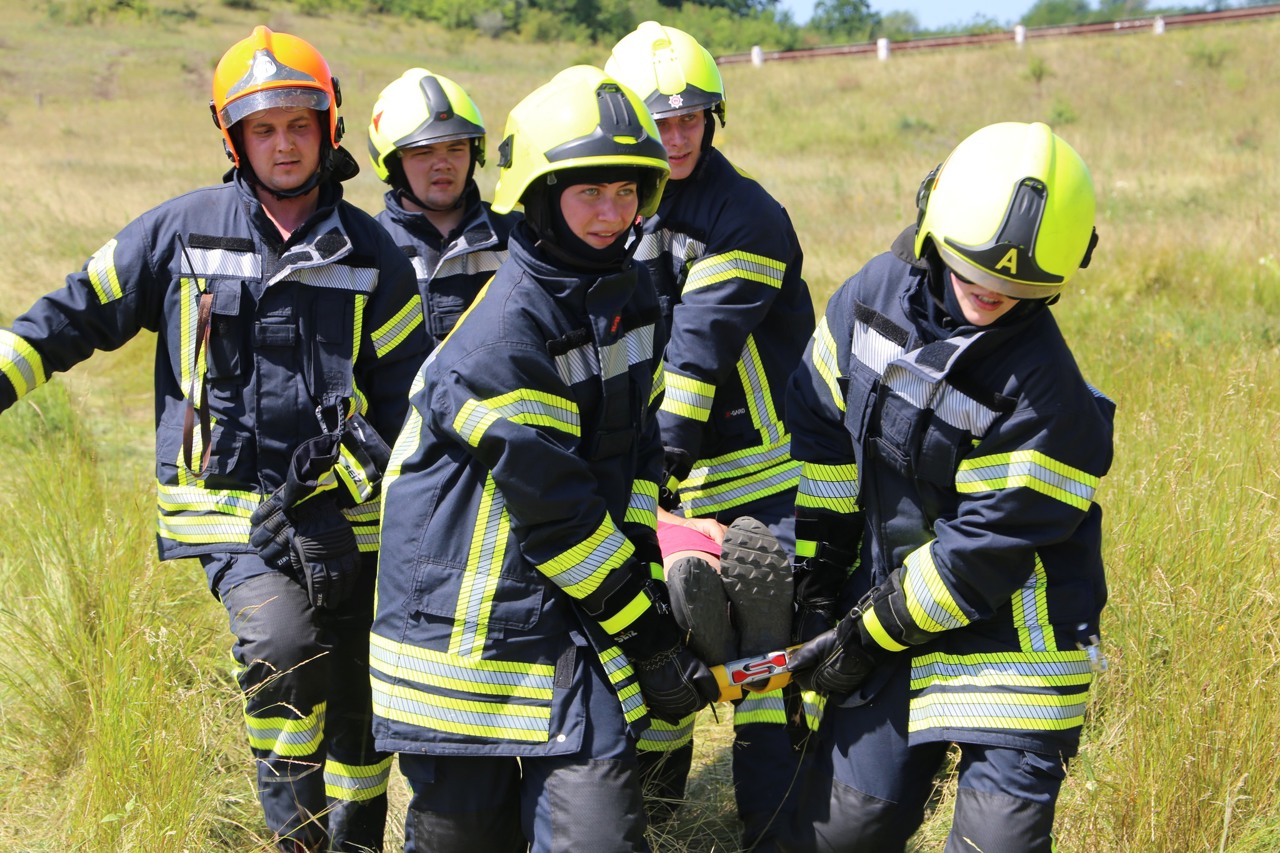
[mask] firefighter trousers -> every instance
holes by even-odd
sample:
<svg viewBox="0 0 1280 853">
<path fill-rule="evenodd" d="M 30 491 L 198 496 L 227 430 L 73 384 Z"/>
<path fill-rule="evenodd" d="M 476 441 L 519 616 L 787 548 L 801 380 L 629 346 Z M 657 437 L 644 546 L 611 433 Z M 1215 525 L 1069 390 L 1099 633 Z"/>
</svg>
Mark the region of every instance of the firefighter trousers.
<svg viewBox="0 0 1280 853">
<path fill-rule="evenodd" d="M 798 798 L 799 806 L 781 848 L 792 853 L 839 851 L 843 853 L 901 853 L 922 821 L 952 744 L 933 742 L 910 746 L 907 738 L 909 666 L 901 666 L 893 679 L 870 703 L 855 707 L 826 706 L 813 759 Z M 956 768 L 957 788 L 953 819 L 944 853 L 1050 853 L 1055 849 L 1051 832 L 1057 798 L 1067 765 L 1061 756 L 1008 747 L 962 743 Z"/>
<path fill-rule="evenodd" d="M 375 751 L 371 731 L 372 712 L 368 660 L 375 562 L 367 556 L 358 590 L 336 610 L 313 609 L 302 586 L 289 577 L 270 570 L 217 593 L 227 609 L 236 641 L 231 652 L 238 663 L 237 678 L 244 695 L 244 715 L 251 751 L 256 764 L 259 796 L 267 825 L 277 840 L 295 840 L 311 851 L 382 851 L 387 804 L 386 791 L 392 756 Z M 211 559 L 256 559 L 249 555 L 235 554 Z M 226 574 L 213 567 L 212 578 Z"/>
<path fill-rule="evenodd" d="M 645 853 L 649 848 L 644 836 L 646 825 L 634 745 L 626 730 L 619 702 L 594 655 L 590 657 L 585 728 L 581 747 L 573 754 L 539 756 L 399 754 L 399 767 L 413 789 L 405 824 L 405 853 L 575 853 Z"/>
</svg>

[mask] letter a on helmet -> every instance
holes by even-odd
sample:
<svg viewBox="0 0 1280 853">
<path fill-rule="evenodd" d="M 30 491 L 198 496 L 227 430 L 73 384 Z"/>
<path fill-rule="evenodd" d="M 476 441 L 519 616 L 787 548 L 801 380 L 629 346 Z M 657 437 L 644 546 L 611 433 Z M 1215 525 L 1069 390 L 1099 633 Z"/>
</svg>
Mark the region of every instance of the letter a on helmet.
<svg viewBox="0 0 1280 853">
<path fill-rule="evenodd" d="M 1096 243 L 1094 190 L 1089 170 L 1075 150 L 1043 124 L 1006 122 L 984 127 L 961 142 L 923 185 L 919 196 L 922 211 L 914 245 L 918 257 L 932 244 L 945 264 L 965 279 L 1014 298 L 1035 299 L 1055 296 L 1078 269 L 1087 266 Z"/>
</svg>

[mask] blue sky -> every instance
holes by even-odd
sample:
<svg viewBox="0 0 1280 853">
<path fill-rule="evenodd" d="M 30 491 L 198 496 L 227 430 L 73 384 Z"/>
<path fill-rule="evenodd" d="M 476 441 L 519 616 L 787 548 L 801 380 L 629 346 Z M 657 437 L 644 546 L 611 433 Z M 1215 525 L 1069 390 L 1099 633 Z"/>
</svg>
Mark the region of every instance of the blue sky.
<svg viewBox="0 0 1280 853">
<path fill-rule="evenodd" d="M 908 11 L 914 14 L 921 27 L 927 29 L 937 28 L 949 24 L 970 22 L 978 14 L 986 18 L 993 18 L 998 22 L 1011 24 L 1034 5 L 1034 0 L 949 0 L 872 0 L 870 7 L 883 14 L 895 11 Z M 790 12 L 798 23 L 805 23 L 812 14 L 817 0 L 780 0 L 780 6 Z"/>
</svg>

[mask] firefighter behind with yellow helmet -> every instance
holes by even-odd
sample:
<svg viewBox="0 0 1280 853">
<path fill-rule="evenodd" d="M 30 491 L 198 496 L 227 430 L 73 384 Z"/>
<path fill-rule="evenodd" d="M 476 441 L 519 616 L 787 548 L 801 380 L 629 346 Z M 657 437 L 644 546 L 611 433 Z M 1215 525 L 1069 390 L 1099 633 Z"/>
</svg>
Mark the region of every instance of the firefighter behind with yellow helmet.
<svg viewBox="0 0 1280 853">
<path fill-rule="evenodd" d="M 919 188 L 917 223 L 837 290 L 788 389 L 788 423 L 803 471 L 796 508 L 820 531 L 817 552 L 825 557 L 797 574 L 800 611 L 825 618 L 828 629 L 793 654 L 792 670 L 801 685 L 826 698 L 818 751 L 787 850 L 902 851 L 919 824 L 951 744 L 959 744 L 958 788 L 948 849 L 1050 853 L 1055 805 L 1068 760 L 1075 754 L 1097 659 L 1100 614 L 1106 598 L 1097 487 L 1111 465 L 1114 404 L 1084 381 L 1049 308 L 1093 253 L 1095 195 L 1088 169 L 1075 150 L 1043 124 L 1006 122 L 982 128 L 961 142 Z M 853 551 L 842 543 L 857 531 Z"/>
<path fill-rule="evenodd" d="M 665 336 L 655 292 L 629 250 L 638 215 L 653 213 L 669 171 L 656 127 L 637 98 L 597 68 L 575 65 L 526 97 L 511 112 L 498 150 L 501 170 L 493 208 L 504 213 L 521 203 L 526 217 L 513 231 L 507 261 L 423 367 L 412 390 L 410 415 L 393 453 L 387 488 L 371 660 L 377 745 L 395 752 L 413 791 L 406 820 L 406 851 L 640 851 L 648 849 L 634 741 L 652 715 L 678 720 L 719 695 L 712 675 L 686 649 L 668 606 L 656 537 L 657 488 L 663 460 L 656 414 L 662 395 L 660 363 Z"/>
<path fill-rule="evenodd" d="M 802 249 L 786 210 L 757 181 L 739 170 L 712 144 L 717 124 L 725 124 L 727 99 L 724 82 L 713 57 L 691 34 L 648 20 L 615 44 L 604 69 L 641 96 L 658 126 L 673 170 L 656 215 L 646 220 L 636 258 L 646 263 L 657 287 L 671 332 L 663 366 L 667 393 L 659 415 L 666 460 L 662 506 L 687 517 L 713 518 L 727 526 L 748 516 L 764 523 L 790 558 L 795 552 L 796 532 L 793 516 L 799 467 L 792 459 L 784 419 L 785 385 L 814 328 L 814 307 L 802 273 Z M 733 778 L 744 848 L 767 851 L 791 799 L 800 758 L 792 743 L 808 735 L 801 720 L 788 731 L 788 710 L 781 690 L 750 694 L 734 706 Z M 792 579 L 789 565 L 747 584 L 725 583 L 734 625 L 741 629 L 739 648 L 743 656 L 772 652 L 790 643 Z M 676 726 L 654 726 L 641 743 L 652 807 L 659 816 L 682 798 L 691 760 L 693 719 Z M 799 718 L 798 692 L 791 705 Z"/>
<path fill-rule="evenodd" d="M 497 215 L 481 197 L 473 173 L 486 162 L 485 125 L 479 109 L 464 89 L 453 80 L 421 68 L 410 69 L 383 89 L 374 106 L 369 127 L 369 154 L 377 175 L 391 187 L 385 195 L 385 209 L 377 217 L 415 266 L 427 327 L 434 345 L 442 341 L 507 255 L 507 238 L 520 214 Z"/>
<path fill-rule="evenodd" d="M 161 559 L 197 558 L 229 615 L 259 793 L 274 848 L 291 853 L 382 850 L 390 758 L 372 749 L 367 653 L 377 542 L 377 482 L 407 410 L 406 392 L 428 348 L 424 332 L 399 322 L 420 303 L 409 263 L 374 219 L 343 200 L 340 182 L 357 174 L 356 162 L 341 147 L 340 90 L 323 56 L 306 40 L 260 26 L 225 52 L 215 70 L 210 108 L 233 167 L 222 185 L 188 192 L 141 215 L 95 253 L 81 270 L 0 333 L 0 410 L 98 350 L 114 350 L 144 329 L 159 333 L 155 367 L 158 543 Z"/>
</svg>

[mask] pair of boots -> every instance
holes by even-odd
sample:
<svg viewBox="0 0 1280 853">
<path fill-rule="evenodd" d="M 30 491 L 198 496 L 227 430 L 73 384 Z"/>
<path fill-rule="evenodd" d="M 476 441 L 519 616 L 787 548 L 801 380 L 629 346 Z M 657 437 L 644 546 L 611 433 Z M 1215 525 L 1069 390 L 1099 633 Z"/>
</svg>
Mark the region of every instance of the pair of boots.
<svg viewBox="0 0 1280 853">
<path fill-rule="evenodd" d="M 666 577 L 674 617 L 688 638 L 689 649 L 708 666 L 785 649 L 790 643 L 793 608 L 793 589 L 790 557 L 765 524 L 745 516 L 732 522 L 725 531 L 721 552 L 719 573 L 708 561 L 697 557 L 684 557 L 671 566 Z"/>
</svg>

